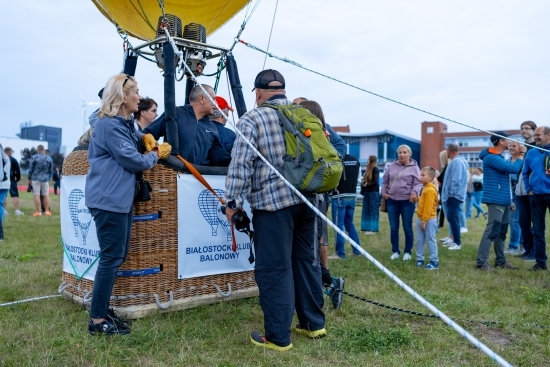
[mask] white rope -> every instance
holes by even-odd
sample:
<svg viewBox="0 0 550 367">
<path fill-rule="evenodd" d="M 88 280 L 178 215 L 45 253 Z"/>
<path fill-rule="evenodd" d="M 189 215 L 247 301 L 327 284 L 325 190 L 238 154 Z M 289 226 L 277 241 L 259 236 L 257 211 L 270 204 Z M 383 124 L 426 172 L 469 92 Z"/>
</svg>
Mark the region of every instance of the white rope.
<svg viewBox="0 0 550 367">
<path fill-rule="evenodd" d="M 240 39 L 237 41 L 252 49 L 265 54 L 265 55 L 293 65 L 302 69 L 350 87 L 375 96 L 401 105 L 442 119 L 451 122 L 491 135 L 495 135 L 501 138 L 510 140 L 526 146 L 539 149 L 546 152 L 550 152 L 549 150 L 517 140 L 507 137 L 485 130 L 454 120 L 445 117 L 398 101 L 390 98 L 351 84 L 327 75 L 305 67 L 297 62 L 290 60 L 285 57 L 280 57 L 259 48 Z"/>
<path fill-rule="evenodd" d="M 452 320 L 445 314 L 417 293 L 365 250 L 361 247 L 344 232 L 333 223 L 298 191 L 293 185 L 289 183 L 279 171 L 272 166 L 270 162 L 261 154 L 236 126 L 235 122 L 229 122 L 235 127 L 235 131 L 250 147 L 263 162 L 307 205 L 323 220 L 337 232 L 350 242 L 353 247 L 359 251 L 378 268 L 383 271 L 386 275 L 413 297 L 475 346 L 500 365 L 504 367 L 511 367 L 512 365 Z M 225 118 L 229 121 L 228 116 L 218 108 L 215 101 L 198 81 L 187 64 L 182 62 L 183 65 L 191 75 L 191 79 L 200 87 L 204 94 L 218 109 Z M 174 43 L 169 34 L 167 32 L 167 36 L 174 48 L 176 48 Z"/>
<path fill-rule="evenodd" d="M 12 302 L 1 304 L 0 303 L 0 307 L 8 306 L 13 305 L 40 300 L 44 299 L 60 297 L 62 296 L 58 294 L 55 295 L 44 296 L 21 300 Z"/>
</svg>

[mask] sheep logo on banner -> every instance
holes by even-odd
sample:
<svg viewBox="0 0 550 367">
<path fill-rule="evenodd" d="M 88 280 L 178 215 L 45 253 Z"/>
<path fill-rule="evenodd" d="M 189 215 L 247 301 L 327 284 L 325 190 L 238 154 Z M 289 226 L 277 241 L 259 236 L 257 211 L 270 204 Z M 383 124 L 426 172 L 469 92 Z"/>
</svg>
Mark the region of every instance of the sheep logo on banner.
<svg viewBox="0 0 550 367">
<path fill-rule="evenodd" d="M 86 245 L 86 239 L 90 224 L 92 219 L 91 214 L 89 210 L 85 205 L 85 200 L 83 200 L 85 196 L 82 190 L 78 189 L 73 189 L 69 195 L 68 202 L 69 200 L 69 208 L 71 217 L 75 230 L 75 237 L 78 237 L 79 228 L 82 235 L 83 245 Z"/>
<path fill-rule="evenodd" d="M 225 216 L 221 211 L 221 202 L 208 190 L 203 190 L 198 197 L 198 205 L 202 215 L 210 225 L 212 230 L 212 236 L 217 236 L 218 225 L 221 225 L 227 237 L 227 241 L 231 241 L 231 232 L 230 225 Z M 218 196 L 223 197 L 225 191 L 218 189 L 214 189 Z"/>
</svg>

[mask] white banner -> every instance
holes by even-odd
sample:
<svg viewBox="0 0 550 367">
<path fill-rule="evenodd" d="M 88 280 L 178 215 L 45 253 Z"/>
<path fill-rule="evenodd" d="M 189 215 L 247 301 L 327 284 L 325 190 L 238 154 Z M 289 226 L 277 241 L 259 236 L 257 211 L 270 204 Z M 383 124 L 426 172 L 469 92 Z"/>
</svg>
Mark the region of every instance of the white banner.
<svg viewBox="0 0 550 367">
<path fill-rule="evenodd" d="M 248 260 L 250 253 L 251 241 L 246 234 L 235 231 L 237 246 L 237 252 L 232 251 L 231 227 L 224 214 L 221 213 L 219 200 L 198 181 L 192 174 L 179 174 L 177 183 L 178 201 L 178 274 L 180 279 L 253 270 L 253 266 Z M 224 194 L 226 176 L 207 175 L 203 176 L 221 198 Z M 244 207 L 250 218 L 251 212 L 247 202 Z"/>
<path fill-rule="evenodd" d="M 99 247 L 96 232 L 95 223 L 88 209 L 85 205 L 85 196 L 84 192 L 86 175 L 79 176 L 63 176 L 61 182 L 60 212 L 62 241 L 64 246 L 63 271 L 85 279 L 94 280 L 97 267 L 99 252 Z"/>
</svg>

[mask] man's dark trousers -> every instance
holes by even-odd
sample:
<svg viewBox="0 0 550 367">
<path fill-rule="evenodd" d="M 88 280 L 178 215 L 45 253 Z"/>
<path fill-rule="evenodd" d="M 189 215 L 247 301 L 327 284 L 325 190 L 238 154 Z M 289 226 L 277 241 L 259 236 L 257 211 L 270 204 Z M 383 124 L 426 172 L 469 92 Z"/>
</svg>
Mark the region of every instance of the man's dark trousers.
<svg viewBox="0 0 550 367">
<path fill-rule="evenodd" d="M 533 224 L 534 246 L 534 253 L 537 264 L 546 269 L 547 260 L 545 234 L 545 218 L 546 212 L 550 207 L 550 194 L 544 195 L 535 194 L 533 195 L 529 195 L 531 208 L 531 219 Z"/>
<path fill-rule="evenodd" d="M 295 309 L 301 327 L 311 330 L 318 330 L 324 328 L 325 322 L 325 316 L 322 310 L 324 300 L 321 284 L 321 273 L 318 256 L 314 266 L 314 230 L 315 214 L 307 205 L 302 203 L 272 212 L 260 210 L 254 210 L 252 219 L 254 230 L 255 268 L 255 279 L 259 289 L 261 306 L 264 313 L 265 338 L 269 341 L 280 346 L 286 346 L 290 344 L 290 332 L 293 316 Z"/>
<path fill-rule="evenodd" d="M 531 226 L 531 222 L 530 195 L 525 195 L 523 196 L 516 196 L 519 222 L 521 233 L 523 243 L 522 244 L 527 256 L 533 254 L 533 232 Z"/>
<path fill-rule="evenodd" d="M 453 240 L 458 246 L 462 246 L 461 245 L 460 219 L 459 218 L 461 205 L 463 205 L 463 201 L 461 201 L 453 197 L 449 197 L 446 203 L 447 209 L 447 218 L 451 227 L 452 232 L 453 236 Z"/>
</svg>

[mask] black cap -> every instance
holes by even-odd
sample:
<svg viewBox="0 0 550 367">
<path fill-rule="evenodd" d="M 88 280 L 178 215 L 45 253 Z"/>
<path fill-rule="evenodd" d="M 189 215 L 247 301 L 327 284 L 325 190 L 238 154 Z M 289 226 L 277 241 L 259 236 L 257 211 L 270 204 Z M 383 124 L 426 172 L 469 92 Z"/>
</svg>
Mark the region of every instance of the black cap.
<svg viewBox="0 0 550 367">
<path fill-rule="evenodd" d="M 509 135 L 503 131 L 495 131 L 494 134 L 496 135 L 491 135 L 490 140 L 493 144 L 494 144 L 498 143 L 501 139 L 505 139 L 505 138 L 509 137 Z"/>
<path fill-rule="evenodd" d="M 99 98 L 102 99 L 103 91 L 104 93 L 104 88 L 102 88 L 98 93 Z"/>
<path fill-rule="evenodd" d="M 281 73 L 275 70 L 271 69 L 267 69 L 260 72 L 257 76 L 254 83 L 254 88 L 253 90 L 257 88 L 262 89 L 273 89 L 271 90 L 284 89 L 285 87 L 285 80 Z M 274 81 L 282 82 L 282 86 L 269 86 L 269 82 L 270 83 Z"/>
</svg>

